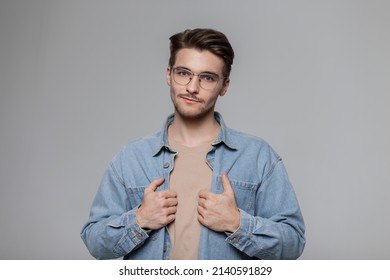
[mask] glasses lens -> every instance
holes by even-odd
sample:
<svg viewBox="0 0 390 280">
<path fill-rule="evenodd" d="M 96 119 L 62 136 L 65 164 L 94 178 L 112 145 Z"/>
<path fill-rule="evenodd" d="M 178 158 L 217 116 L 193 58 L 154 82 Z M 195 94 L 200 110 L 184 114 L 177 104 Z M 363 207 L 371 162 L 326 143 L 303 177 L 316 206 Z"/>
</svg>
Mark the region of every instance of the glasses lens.
<svg viewBox="0 0 390 280">
<path fill-rule="evenodd" d="M 213 74 L 205 73 L 200 73 L 199 76 L 200 86 L 205 89 L 208 90 L 210 90 L 214 89 L 217 84 L 219 80 L 219 78 L 217 75 Z"/>
<path fill-rule="evenodd" d="M 175 68 L 174 70 L 173 68 L 173 77 L 175 82 L 181 85 L 187 85 L 190 81 L 192 77 L 193 74 L 189 71 L 184 69 L 179 68 Z"/>
<path fill-rule="evenodd" d="M 191 80 L 194 76 L 198 76 L 199 86 L 206 90 L 212 90 L 215 88 L 219 81 L 219 76 L 212 73 L 201 73 L 197 75 L 194 74 L 190 71 L 186 69 L 180 68 L 174 68 L 173 71 L 173 78 L 176 83 L 181 85 L 185 85 L 189 84 Z"/>
</svg>

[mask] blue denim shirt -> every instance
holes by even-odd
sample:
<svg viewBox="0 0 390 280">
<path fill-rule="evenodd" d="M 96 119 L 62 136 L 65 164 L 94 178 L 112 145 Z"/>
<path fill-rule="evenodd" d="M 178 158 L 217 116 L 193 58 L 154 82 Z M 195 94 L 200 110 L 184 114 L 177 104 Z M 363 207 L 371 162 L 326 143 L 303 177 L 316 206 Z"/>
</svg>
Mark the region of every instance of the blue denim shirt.
<svg viewBox="0 0 390 280">
<path fill-rule="evenodd" d="M 296 259 L 302 254 L 305 243 L 303 218 L 293 189 L 281 159 L 266 142 L 256 137 L 244 134 L 226 127 L 220 114 L 215 112 L 215 117 L 221 126 L 219 135 L 206 157 L 206 161 L 213 171 L 211 191 L 217 193 L 223 192 L 221 176 L 223 172 L 227 171 L 241 215 L 240 227 L 233 233 L 216 232 L 202 226 L 198 257 L 200 259 Z M 164 227 L 158 230 L 145 231 L 136 224 L 136 210 L 142 201 L 144 190 L 154 179 L 164 176 L 166 181 L 156 190 L 169 189 L 169 176 L 174 166 L 175 153 L 169 146 L 167 135 L 167 128 L 173 120 L 173 114 L 167 120 L 162 130 L 148 137 L 129 143 L 112 160 L 103 178 L 91 208 L 90 216 L 81 233 L 81 237 L 92 255 L 99 259 L 119 258 L 130 259 L 169 259 L 171 246 L 168 229 Z"/>
</svg>

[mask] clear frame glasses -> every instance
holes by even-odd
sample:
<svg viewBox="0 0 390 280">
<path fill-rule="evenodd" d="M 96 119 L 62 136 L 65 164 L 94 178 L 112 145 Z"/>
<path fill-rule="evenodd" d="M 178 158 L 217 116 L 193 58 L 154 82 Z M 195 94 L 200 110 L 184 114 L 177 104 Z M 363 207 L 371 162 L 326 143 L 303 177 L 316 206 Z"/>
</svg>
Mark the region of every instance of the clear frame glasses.
<svg viewBox="0 0 390 280">
<path fill-rule="evenodd" d="M 199 77 L 198 78 L 199 83 L 200 87 L 206 90 L 212 90 L 216 87 L 220 80 L 222 80 L 225 78 L 220 76 L 215 73 L 209 72 L 204 72 L 197 74 L 193 73 L 193 72 L 186 68 L 180 67 L 176 67 L 172 69 L 173 80 L 178 84 L 181 85 L 188 85 L 194 77 L 195 76 Z"/>
</svg>

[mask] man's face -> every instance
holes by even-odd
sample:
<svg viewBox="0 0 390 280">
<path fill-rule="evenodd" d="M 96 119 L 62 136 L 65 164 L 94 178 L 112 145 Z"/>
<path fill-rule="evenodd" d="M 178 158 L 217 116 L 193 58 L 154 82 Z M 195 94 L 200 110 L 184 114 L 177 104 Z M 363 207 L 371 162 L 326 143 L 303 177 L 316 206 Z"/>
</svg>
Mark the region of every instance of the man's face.
<svg viewBox="0 0 390 280">
<path fill-rule="evenodd" d="M 167 82 L 170 87 L 171 96 L 175 109 L 175 113 L 179 114 L 181 117 L 189 119 L 198 119 L 214 113 L 214 109 L 218 96 L 223 96 L 227 91 L 229 84 L 229 80 L 220 79 L 219 81 L 213 89 L 205 89 L 200 86 L 199 76 L 194 76 L 187 85 L 179 85 L 173 78 L 173 73 L 170 67 L 167 70 Z M 180 50 L 177 54 L 175 64 L 172 68 L 174 69 L 178 67 L 188 70 L 195 74 L 204 73 L 214 73 L 221 77 L 224 64 L 222 59 L 208 51 L 200 51 L 196 49 L 185 48 Z"/>
</svg>

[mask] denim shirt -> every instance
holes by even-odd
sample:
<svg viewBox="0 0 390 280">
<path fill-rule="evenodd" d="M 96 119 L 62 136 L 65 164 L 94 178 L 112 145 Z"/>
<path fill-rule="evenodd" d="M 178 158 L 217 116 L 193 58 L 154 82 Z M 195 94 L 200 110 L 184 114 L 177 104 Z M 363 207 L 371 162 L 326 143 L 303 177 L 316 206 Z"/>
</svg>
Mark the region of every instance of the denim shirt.
<svg viewBox="0 0 390 280">
<path fill-rule="evenodd" d="M 221 175 L 226 170 L 234 192 L 237 205 L 241 216 L 239 228 L 233 233 L 216 232 L 202 225 L 199 247 L 198 259 L 297 259 L 302 253 L 305 245 L 304 222 L 295 194 L 281 159 L 266 142 L 259 138 L 227 128 L 220 114 L 216 112 L 215 117 L 220 125 L 220 132 L 205 160 L 213 171 L 211 191 L 215 193 L 223 192 Z M 95 258 L 102 259 L 122 258 L 127 259 L 169 259 L 171 247 L 168 229 L 164 227 L 158 230 L 143 230 L 136 222 L 136 211 L 142 201 L 145 188 L 156 178 L 165 177 L 165 181 L 156 191 L 169 189 L 169 177 L 174 165 L 175 152 L 169 147 L 167 132 L 168 127 L 173 120 L 173 114 L 167 120 L 162 130 L 148 137 L 129 143 L 112 160 L 103 178 L 91 208 L 89 219 L 82 229 L 81 236 L 89 251 Z"/>
</svg>

